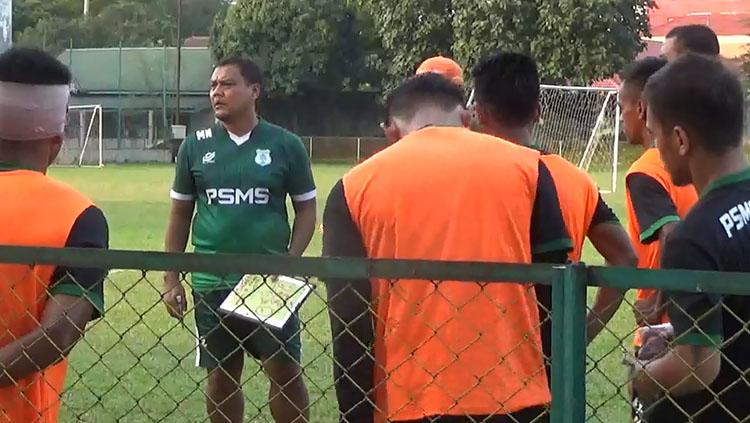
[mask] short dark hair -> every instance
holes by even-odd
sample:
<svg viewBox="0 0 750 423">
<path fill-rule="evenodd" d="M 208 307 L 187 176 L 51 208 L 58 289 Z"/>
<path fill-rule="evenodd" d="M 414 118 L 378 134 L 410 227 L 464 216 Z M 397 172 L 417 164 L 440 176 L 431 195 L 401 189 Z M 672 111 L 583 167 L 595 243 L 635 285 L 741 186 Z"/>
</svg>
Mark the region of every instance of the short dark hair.
<svg viewBox="0 0 750 423">
<path fill-rule="evenodd" d="M 520 53 L 510 52 L 500 52 L 485 58 L 471 70 L 475 87 L 475 95 L 477 103 L 487 104 L 504 120 L 516 125 L 525 125 L 531 122 L 538 106 L 540 95 L 540 82 L 537 65 L 533 58 Z"/>
<path fill-rule="evenodd" d="M 428 104 L 437 106 L 446 111 L 452 110 L 459 106 L 464 106 L 465 101 L 463 89 L 437 73 L 424 73 L 407 79 L 387 96 L 385 107 L 388 117 L 397 117 L 410 120 L 420 108 Z"/>
<path fill-rule="evenodd" d="M 667 64 L 667 60 L 659 57 L 645 57 L 631 63 L 622 70 L 619 75 L 623 83 L 627 84 L 639 90 L 643 90 L 649 78 Z"/>
<path fill-rule="evenodd" d="M 737 76 L 716 58 L 688 52 L 653 75 L 646 84 L 644 96 L 651 110 L 662 124 L 669 126 L 679 125 L 692 133 L 705 150 L 713 153 L 720 154 L 742 143 L 744 111 L 744 98 L 741 84 Z"/>
<path fill-rule="evenodd" d="M 258 84 L 263 86 L 263 73 L 259 65 L 254 61 L 248 58 L 237 56 L 229 56 L 219 61 L 216 67 L 233 66 L 237 67 L 246 83 L 251 84 Z"/>
<path fill-rule="evenodd" d="M 12 47 L 0 56 L 0 81 L 34 85 L 70 85 L 72 78 L 70 70 L 53 56 L 41 50 L 30 48 Z"/>
<path fill-rule="evenodd" d="M 690 52 L 708 55 L 719 55 L 720 51 L 720 47 L 717 35 L 712 29 L 704 25 L 695 24 L 676 27 L 669 31 L 665 38 L 674 38 L 679 47 L 686 52 Z"/>
</svg>

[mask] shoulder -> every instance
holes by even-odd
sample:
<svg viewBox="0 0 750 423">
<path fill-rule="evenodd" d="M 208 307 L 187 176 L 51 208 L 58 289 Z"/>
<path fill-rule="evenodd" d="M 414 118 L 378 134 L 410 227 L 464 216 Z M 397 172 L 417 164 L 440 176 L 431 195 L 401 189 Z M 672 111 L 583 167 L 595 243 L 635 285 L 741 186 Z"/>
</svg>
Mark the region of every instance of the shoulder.
<svg viewBox="0 0 750 423">
<path fill-rule="evenodd" d="M 51 178 L 52 177 L 45 176 L 48 192 L 56 196 L 61 199 L 64 199 L 70 202 L 79 204 L 82 207 L 88 207 L 93 205 L 92 201 L 82 193 L 74 188 L 64 183 Z"/>
<path fill-rule="evenodd" d="M 296 145 L 302 143 L 301 139 L 298 135 L 283 127 L 265 120 L 261 118 L 259 125 L 262 131 L 264 137 L 271 137 L 280 142 L 286 145 L 292 144 Z"/>
<path fill-rule="evenodd" d="M 588 186 L 595 186 L 594 182 L 587 173 L 566 159 L 556 154 L 542 154 L 540 160 L 546 165 L 553 177 L 560 176 L 566 183 L 573 182 L 577 184 Z"/>
</svg>

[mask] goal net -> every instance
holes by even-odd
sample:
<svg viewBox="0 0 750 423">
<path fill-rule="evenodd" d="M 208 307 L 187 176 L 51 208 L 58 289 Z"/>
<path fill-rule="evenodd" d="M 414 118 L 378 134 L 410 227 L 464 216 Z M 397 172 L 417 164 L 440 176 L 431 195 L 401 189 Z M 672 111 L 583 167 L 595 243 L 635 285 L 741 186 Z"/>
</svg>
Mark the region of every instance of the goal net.
<svg viewBox="0 0 750 423">
<path fill-rule="evenodd" d="M 58 164 L 64 165 L 103 167 L 102 109 L 101 105 L 81 105 L 69 107 L 68 117 L 62 150 L 58 160 Z"/>
<path fill-rule="evenodd" d="M 617 90 L 609 88 L 579 87 L 543 85 L 541 89 L 541 102 L 542 108 L 541 119 L 534 131 L 534 141 L 544 150 L 559 154 L 590 174 L 602 192 L 615 192 L 617 187 L 617 170 L 619 135 L 619 108 L 617 102 Z"/>
</svg>

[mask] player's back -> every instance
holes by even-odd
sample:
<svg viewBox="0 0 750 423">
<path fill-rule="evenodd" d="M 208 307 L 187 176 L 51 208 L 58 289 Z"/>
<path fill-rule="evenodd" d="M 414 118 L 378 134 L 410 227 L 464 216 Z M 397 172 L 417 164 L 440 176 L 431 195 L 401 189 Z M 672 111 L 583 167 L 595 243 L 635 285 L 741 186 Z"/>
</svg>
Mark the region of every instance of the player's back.
<svg viewBox="0 0 750 423">
<path fill-rule="evenodd" d="M 382 419 L 409 420 L 444 414 L 476 415 L 503 414 L 546 403 L 550 398 L 540 352 L 538 329 L 539 320 L 533 290 L 519 284 L 494 283 L 486 285 L 451 281 L 373 280 L 376 366 L 378 370 L 376 400 Z M 538 152 L 461 128 L 431 127 L 411 134 L 354 169 L 344 177 L 344 191 L 352 219 L 362 235 L 367 256 L 375 258 L 449 260 L 529 263 L 531 259 L 530 222 L 535 199 L 539 165 Z"/>
<path fill-rule="evenodd" d="M 80 213 L 92 204 L 85 197 L 74 190 L 47 177 L 41 173 L 22 169 L 4 170 L 0 171 L 0 197 L 4 199 L 0 212 L 0 220 L 7 223 L 0 232 L 0 244 L 10 245 L 64 248 L 71 229 Z M 48 289 L 54 270 L 54 266 L 0 264 L 0 348 L 37 328 L 49 294 Z M 67 364 L 64 360 L 9 387 L 0 388 L 0 421 L 56 422 L 59 408 L 59 393 L 62 392 Z"/>
<path fill-rule="evenodd" d="M 557 193 L 563 218 L 567 229 L 573 243 L 573 249 L 569 254 L 569 258 L 576 263 L 581 260 L 583 246 L 597 207 L 599 195 L 596 185 L 586 173 L 564 158 L 556 154 L 542 154 L 541 159 L 548 168 L 557 188 Z"/>
</svg>

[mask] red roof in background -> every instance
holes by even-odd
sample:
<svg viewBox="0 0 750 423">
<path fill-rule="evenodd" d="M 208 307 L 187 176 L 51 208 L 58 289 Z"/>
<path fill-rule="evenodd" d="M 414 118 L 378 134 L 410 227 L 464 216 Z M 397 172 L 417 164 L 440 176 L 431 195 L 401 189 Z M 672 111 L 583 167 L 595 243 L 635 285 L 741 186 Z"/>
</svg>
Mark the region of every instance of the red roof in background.
<svg viewBox="0 0 750 423">
<path fill-rule="evenodd" d="M 719 36 L 734 35 L 750 35 L 750 1 L 746 0 L 657 0 L 657 8 L 651 10 L 649 16 L 651 24 L 651 31 L 653 36 L 665 36 L 673 27 L 689 24 L 704 24 L 710 26 Z"/>
</svg>

